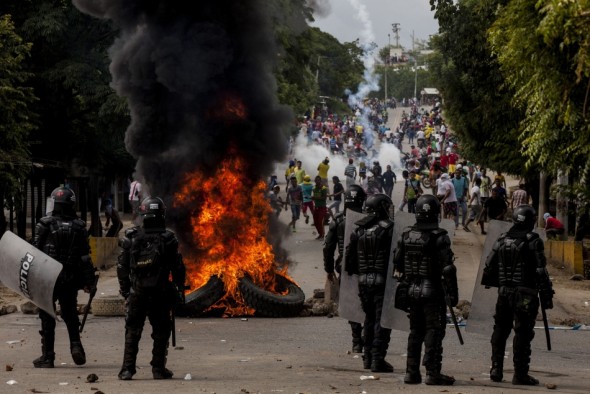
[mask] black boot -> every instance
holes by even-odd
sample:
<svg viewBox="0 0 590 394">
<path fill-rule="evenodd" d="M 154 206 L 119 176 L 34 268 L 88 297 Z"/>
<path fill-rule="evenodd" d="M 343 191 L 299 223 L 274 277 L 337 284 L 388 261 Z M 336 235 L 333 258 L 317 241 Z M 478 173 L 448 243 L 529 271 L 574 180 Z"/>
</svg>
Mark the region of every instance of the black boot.
<svg viewBox="0 0 590 394">
<path fill-rule="evenodd" d="M 43 354 L 43 355 L 34 360 L 33 363 L 35 368 L 54 368 L 54 355 L 52 356 L 46 355 L 48 354 Z"/>
<path fill-rule="evenodd" d="M 490 371 L 490 379 L 495 382 L 501 382 L 503 378 L 503 364 L 500 362 L 493 362 L 492 367 Z"/>
<path fill-rule="evenodd" d="M 422 376 L 421 378 L 419 359 L 417 360 L 408 357 L 407 362 L 406 373 L 404 379 L 404 383 L 409 384 L 420 384 L 422 381 Z M 418 361 L 417 363 L 414 361 Z"/>
<path fill-rule="evenodd" d="M 371 363 L 371 367 L 370 367 L 372 372 L 391 373 L 395 370 L 394 369 L 392 365 L 383 359 L 382 358 L 376 359 L 374 357 Z"/>
<path fill-rule="evenodd" d="M 404 379 L 404 383 L 409 384 L 420 384 L 422 381 L 421 374 L 419 370 L 418 371 L 414 371 L 407 369 L 406 372 Z"/>
<path fill-rule="evenodd" d="M 42 349 L 42 355 L 33 361 L 34 367 L 37 368 L 54 368 L 55 353 L 54 352 L 54 336 L 50 335 L 43 331 L 38 331 L 41 335 Z"/>
<path fill-rule="evenodd" d="M 355 353 L 363 353 L 364 341 L 363 342 L 362 332 L 363 326 L 359 323 L 353 322 L 349 322 L 351 326 L 352 338 L 352 352 Z"/>
<path fill-rule="evenodd" d="M 372 359 L 371 351 L 365 347 L 364 353 L 362 357 L 363 359 L 363 368 L 366 369 L 371 369 Z"/>
<path fill-rule="evenodd" d="M 515 373 L 512 380 L 512 384 L 515 385 L 538 385 L 539 381 L 535 378 L 529 375 L 525 372 L 523 373 L 519 373 L 515 371 Z"/>
<path fill-rule="evenodd" d="M 171 379 L 173 376 L 173 372 L 168 369 L 164 367 L 153 367 L 152 370 L 153 378 L 156 379 Z"/>
<path fill-rule="evenodd" d="M 437 371 L 427 371 L 427 376 L 425 382 L 426 385 L 453 385 L 455 381 L 454 377 L 450 376 L 444 375 Z"/>
<path fill-rule="evenodd" d="M 118 376 L 119 380 L 131 380 L 133 376 L 135 373 L 135 369 L 131 370 L 126 368 L 127 367 L 123 367 L 119 373 Z"/>
<path fill-rule="evenodd" d="M 72 357 L 76 365 L 84 365 L 86 362 L 86 358 L 84 349 L 81 343 L 82 342 L 71 342 L 70 346 L 71 352 Z"/>
<path fill-rule="evenodd" d="M 386 351 L 380 350 L 382 349 L 377 349 L 373 348 L 372 354 L 371 371 L 373 372 L 392 373 L 394 369 L 392 365 L 385 360 Z"/>
</svg>

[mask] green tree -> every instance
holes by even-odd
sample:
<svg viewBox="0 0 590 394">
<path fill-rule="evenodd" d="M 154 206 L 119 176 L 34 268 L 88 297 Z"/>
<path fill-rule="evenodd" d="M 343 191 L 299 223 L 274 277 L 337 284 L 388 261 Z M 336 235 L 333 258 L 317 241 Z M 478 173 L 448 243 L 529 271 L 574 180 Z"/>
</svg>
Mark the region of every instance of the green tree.
<svg viewBox="0 0 590 394">
<path fill-rule="evenodd" d="M 129 119 L 126 103 L 110 88 L 109 61 L 107 51 L 115 38 L 115 31 L 110 23 L 81 14 L 68 0 L 38 0 L 34 1 L 6 0 L 0 6 L 0 13 L 11 13 L 16 23 L 17 33 L 33 44 L 30 57 L 25 62 L 26 69 L 34 75 L 30 83 L 39 99 L 31 109 L 39 116 L 38 129 L 31 133 L 30 139 L 35 142 L 31 147 L 32 156 L 37 160 L 48 160 L 60 162 L 69 173 L 74 168 L 82 168 L 91 173 L 125 174 L 131 171 L 134 162 L 124 149 L 123 138 Z"/>
<path fill-rule="evenodd" d="M 475 0 L 431 0 L 435 16 L 439 20 L 440 34 L 431 40 L 436 52 L 429 59 L 430 65 L 444 100 L 444 114 L 454 133 L 459 136 L 462 155 L 488 168 L 525 176 L 530 179 L 536 176 L 538 169 L 532 162 L 527 168 L 520 148 L 519 127 L 524 114 L 512 104 L 513 91 L 506 85 L 496 57 L 492 53 L 491 48 L 487 40 L 487 30 L 496 19 L 498 6 L 503 5 L 508 0 L 498 0 L 482 2 Z"/>
<path fill-rule="evenodd" d="M 29 150 L 28 138 L 29 134 L 34 128 L 34 115 L 29 108 L 35 100 L 33 89 L 26 85 L 29 74 L 23 70 L 23 61 L 29 56 L 31 44 L 26 42 L 15 32 L 15 28 L 10 16 L 5 15 L 0 18 L 0 202 L 19 205 L 20 201 L 20 191 L 23 180 L 29 175 L 32 166 Z M 0 217 L 0 235 L 6 230 L 6 220 L 3 208 Z"/>
<path fill-rule="evenodd" d="M 499 9 L 498 18 L 490 30 L 490 41 L 499 61 L 507 83 L 514 91 L 513 102 L 524 111 L 525 115 L 521 122 L 523 149 L 529 164 L 540 163 L 545 168 L 555 171 L 559 169 L 570 170 L 586 166 L 590 152 L 590 104 L 589 100 L 590 84 L 590 0 L 573 2 L 550 0 L 535 2 L 514 0 Z"/>
</svg>

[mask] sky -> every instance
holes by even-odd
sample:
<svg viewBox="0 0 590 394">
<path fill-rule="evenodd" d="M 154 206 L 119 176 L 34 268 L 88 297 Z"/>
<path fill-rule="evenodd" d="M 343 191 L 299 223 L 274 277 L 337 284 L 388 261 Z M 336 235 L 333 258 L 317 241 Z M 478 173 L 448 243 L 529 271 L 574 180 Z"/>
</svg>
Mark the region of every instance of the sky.
<svg viewBox="0 0 590 394">
<path fill-rule="evenodd" d="M 358 18 L 359 14 L 351 3 L 355 3 L 366 8 L 368 19 L 371 25 L 376 44 L 381 48 L 388 45 L 388 34 L 390 34 L 391 45 L 395 45 L 395 36 L 392 29 L 392 23 L 399 23 L 399 43 L 408 50 L 412 48 L 412 30 L 417 40 L 429 40 L 429 35 L 436 34 L 438 30 L 438 23 L 435 19 L 428 0 L 315 0 L 320 4 L 329 4 L 323 7 L 325 16 L 314 14 L 315 21 L 312 25 L 334 36 L 341 42 L 349 42 L 361 37 L 364 24 Z"/>
</svg>

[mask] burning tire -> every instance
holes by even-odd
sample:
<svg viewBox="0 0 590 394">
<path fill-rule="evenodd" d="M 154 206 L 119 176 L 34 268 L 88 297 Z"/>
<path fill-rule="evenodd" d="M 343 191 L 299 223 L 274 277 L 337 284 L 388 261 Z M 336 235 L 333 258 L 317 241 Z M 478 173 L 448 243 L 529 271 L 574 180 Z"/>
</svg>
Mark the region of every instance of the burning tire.
<svg viewBox="0 0 590 394">
<path fill-rule="evenodd" d="M 286 294 L 276 294 L 265 290 L 255 285 L 251 278 L 245 276 L 240 280 L 239 287 L 245 302 L 251 307 L 255 309 L 257 316 L 270 317 L 289 317 L 298 315 L 302 309 L 306 297 L 300 287 L 282 275 L 275 274 L 275 279 L 277 282 L 277 289 L 280 291 L 286 291 Z"/>
<path fill-rule="evenodd" d="M 178 313 L 180 315 L 193 315 L 198 314 L 204 311 L 221 299 L 225 295 L 224 282 L 217 276 L 215 275 L 210 277 L 209 281 L 204 285 L 186 296 L 185 304 Z"/>
</svg>

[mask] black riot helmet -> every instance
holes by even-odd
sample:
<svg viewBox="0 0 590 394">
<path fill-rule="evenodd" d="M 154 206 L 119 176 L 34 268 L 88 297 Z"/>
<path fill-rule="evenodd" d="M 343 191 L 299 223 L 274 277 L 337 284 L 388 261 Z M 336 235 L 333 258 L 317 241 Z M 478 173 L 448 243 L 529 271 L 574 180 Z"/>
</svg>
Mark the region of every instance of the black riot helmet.
<svg viewBox="0 0 590 394">
<path fill-rule="evenodd" d="M 416 221 L 418 229 L 422 230 L 437 229 L 440 211 L 440 203 L 438 199 L 434 196 L 429 194 L 421 195 L 417 200 L 416 205 Z"/>
<path fill-rule="evenodd" d="M 64 187 L 58 187 L 51 192 L 51 198 L 53 199 L 54 205 L 52 213 L 53 216 L 76 216 L 74 208 L 76 200 L 75 193 L 71 189 Z"/>
<path fill-rule="evenodd" d="M 366 199 L 366 193 L 362 187 L 358 185 L 351 185 L 345 193 L 344 198 L 344 206 L 345 210 L 350 209 L 357 212 L 362 212 L 362 208 L 364 203 Z"/>
<path fill-rule="evenodd" d="M 146 232 L 160 232 L 165 230 L 165 225 L 166 207 L 162 199 L 158 197 L 148 197 L 144 199 L 139 207 L 139 212 L 143 220 L 143 227 Z"/>
<path fill-rule="evenodd" d="M 513 214 L 513 223 L 520 229 L 531 231 L 534 227 L 536 219 L 536 213 L 533 207 L 529 205 L 521 205 L 514 209 Z"/>
<path fill-rule="evenodd" d="M 366 209 L 367 213 L 371 214 L 381 219 L 386 219 L 390 218 L 389 215 L 390 209 L 393 204 L 392 200 L 388 196 L 384 194 L 375 194 L 368 197 L 366 201 Z"/>
</svg>

